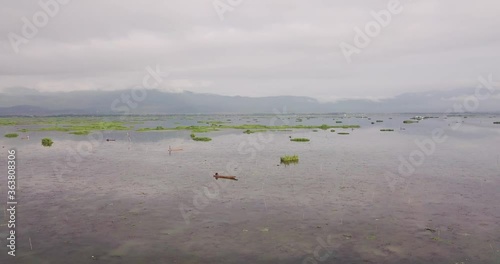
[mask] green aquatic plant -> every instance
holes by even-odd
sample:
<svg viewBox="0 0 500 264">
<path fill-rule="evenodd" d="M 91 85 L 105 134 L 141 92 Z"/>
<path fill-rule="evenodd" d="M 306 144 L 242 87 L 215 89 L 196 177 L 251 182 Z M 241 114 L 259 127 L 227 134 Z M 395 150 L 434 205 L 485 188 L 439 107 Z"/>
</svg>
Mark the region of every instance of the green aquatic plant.
<svg viewBox="0 0 500 264">
<path fill-rule="evenodd" d="M 376 120 L 376 122 L 380 122 L 379 123 L 384 121 L 382 120 Z"/>
<path fill-rule="evenodd" d="M 103 118 L 110 119 L 118 119 L 115 117 L 103 117 L 73 116 L 58 116 L 56 117 L 20 117 L 0 118 L 0 125 L 33 125 L 50 126 L 73 125 L 80 125 L 78 126 L 90 125 L 103 122 Z M 103 123 L 118 123 L 122 124 L 129 123 L 134 123 L 137 121 L 143 121 L 137 117 L 126 122 L 122 121 L 107 121 Z M 144 117 L 143 119 L 152 119 Z"/>
<path fill-rule="evenodd" d="M 15 121 L 11 119 L 7 118 L 0 118 L 0 126 L 7 126 L 18 125 L 18 122 Z"/>
<path fill-rule="evenodd" d="M 317 129 L 313 129 L 312 132 L 318 132 L 318 130 Z"/>
<path fill-rule="evenodd" d="M 42 146 L 47 147 L 51 147 L 54 142 L 53 143 L 52 139 L 48 138 L 44 138 L 41 140 Z"/>
<path fill-rule="evenodd" d="M 409 124 L 418 123 L 418 121 L 410 120 L 404 120 L 403 123 L 405 124 Z"/>
<path fill-rule="evenodd" d="M 330 132 L 334 132 L 336 131 L 332 129 L 331 131 L 330 129 Z"/>
<path fill-rule="evenodd" d="M 28 129 L 24 128 L 23 129 L 19 129 L 18 132 L 24 132 L 22 133 L 28 132 Z"/>
<path fill-rule="evenodd" d="M 18 134 L 14 133 L 10 133 L 3 135 L 8 138 L 15 138 L 19 136 Z"/>
<path fill-rule="evenodd" d="M 91 132 L 89 131 L 81 130 L 83 131 L 79 131 L 71 132 L 68 134 L 81 135 L 87 135 Z"/>
<path fill-rule="evenodd" d="M 81 131 L 86 131 L 88 132 L 98 130 L 107 130 L 111 131 L 120 130 L 127 130 L 131 128 L 124 126 L 124 122 L 112 121 L 110 122 L 94 122 L 81 125 L 73 125 L 75 124 L 70 125 L 46 127 L 38 129 L 37 131 L 48 131 L 71 132 L 77 132 L 84 133 Z"/>
<path fill-rule="evenodd" d="M 200 141 L 207 142 L 212 140 L 211 138 L 207 137 L 196 137 L 192 139 L 195 141 Z"/>
<path fill-rule="evenodd" d="M 141 128 L 137 130 L 138 132 L 153 131 L 159 131 L 168 130 L 168 129 L 161 126 L 157 126 L 156 128 Z"/>
<path fill-rule="evenodd" d="M 291 139 L 290 140 L 290 141 L 297 142 L 308 142 L 311 140 L 307 138 L 293 138 Z"/>
<path fill-rule="evenodd" d="M 351 133 L 345 132 L 340 132 L 337 134 L 342 135 L 348 135 Z"/>
<path fill-rule="evenodd" d="M 330 128 L 331 127 L 325 124 L 322 124 L 322 125 L 317 128 L 319 128 L 323 130 L 326 130 Z"/>
<path fill-rule="evenodd" d="M 215 127 L 209 126 L 178 126 L 174 128 L 166 128 L 163 130 L 190 130 L 195 133 L 200 133 L 213 131 L 217 131 L 221 129 L 231 129 L 254 130 L 266 130 L 287 131 L 291 129 L 321 129 L 344 128 L 360 128 L 360 125 L 341 125 L 333 126 L 324 124 L 320 126 L 293 125 L 291 126 L 286 125 L 276 126 L 269 126 L 257 124 L 230 125 L 229 125 L 228 124 L 224 125 L 219 125 Z M 142 128 L 137 130 L 138 132 L 151 131 L 157 129 L 146 128 Z"/>
<path fill-rule="evenodd" d="M 272 129 L 268 130 L 269 131 L 278 132 L 290 132 L 294 130 L 288 129 Z M 256 131 L 260 131 L 264 132 L 262 131 L 267 131 L 267 130 L 254 130 Z"/>
<path fill-rule="evenodd" d="M 280 158 L 280 162 L 284 164 L 288 164 L 297 163 L 299 162 L 299 158 L 298 155 L 286 155 L 281 157 Z"/>
<path fill-rule="evenodd" d="M 500 122 L 493 122 L 493 124 L 500 124 Z"/>
<path fill-rule="evenodd" d="M 158 131 L 164 131 L 183 130 L 191 130 L 191 132 L 196 133 L 203 133 L 215 131 L 218 131 L 219 129 L 213 127 L 207 126 L 177 126 L 179 127 L 171 128 L 165 128 L 161 127 L 153 128 L 141 128 L 136 131 L 139 132 Z"/>
<path fill-rule="evenodd" d="M 194 128 L 190 129 L 192 132 L 197 133 L 203 133 L 215 131 L 218 131 L 219 129 L 212 127 L 192 127 Z"/>
<path fill-rule="evenodd" d="M 380 129 L 380 131 L 385 132 L 390 132 L 395 130 L 393 129 Z"/>
<path fill-rule="evenodd" d="M 246 130 L 242 133 L 249 134 L 250 134 L 258 132 L 264 132 L 268 131 L 264 129 L 252 130 L 246 129 L 248 130 Z"/>
<path fill-rule="evenodd" d="M 211 138 L 207 137 L 198 137 L 193 133 L 189 135 L 191 136 L 190 137 L 195 141 L 200 141 L 207 142 L 212 140 Z"/>
</svg>

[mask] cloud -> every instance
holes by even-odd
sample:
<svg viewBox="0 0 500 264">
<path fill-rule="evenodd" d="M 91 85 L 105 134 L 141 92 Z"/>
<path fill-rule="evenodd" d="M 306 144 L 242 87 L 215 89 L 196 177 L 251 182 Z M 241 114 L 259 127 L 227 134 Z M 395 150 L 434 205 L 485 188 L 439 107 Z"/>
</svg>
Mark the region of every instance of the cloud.
<svg viewBox="0 0 500 264">
<path fill-rule="evenodd" d="M 479 4 L 463 0 L 455 1 L 449 0 L 437 1 L 429 0 L 413 1 L 401 0 L 404 8 L 361 53 L 354 56 L 352 64 L 347 64 L 338 45 L 342 42 L 352 42 L 355 35 L 354 28 L 363 26 L 374 19 L 370 12 L 385 9 L 389 0 L 363 1 L 310 1 L 246 0 L 225 15 L 224 20 L 220 20 L 210 0 L 162 1 L 158 0 L 142 2 L 127 0 L 95 1 L 70 1 L 27 43 L 20 46 L 20 53 L 14 53 L 7 37 L 10 32 L 20 34 L 23 25 L 22 17 L 31 18 L 40 8 L 37 2 L 8 1 L 0 11 L 0 35 L 4 36 L 0 41 L 0 87 L 32 87 L 42 91 L 105 90 L 125 89 L 140 84 L 147 66 L 157 65 L 170 74 L 160 89 L 167 91 L 189 91 L 227 95 L 258 96 L 285 95 L 310 96 L 320 100 L 338 100 L 344 98 L 390 98 L 404 93 L 467 87 L 475 87 L 478 75 L 492 74 L 500 77 L 500 32 L 494 29 L 500 22 L 500 2 L 491 0 L 483 1 Z"/>
</svg>

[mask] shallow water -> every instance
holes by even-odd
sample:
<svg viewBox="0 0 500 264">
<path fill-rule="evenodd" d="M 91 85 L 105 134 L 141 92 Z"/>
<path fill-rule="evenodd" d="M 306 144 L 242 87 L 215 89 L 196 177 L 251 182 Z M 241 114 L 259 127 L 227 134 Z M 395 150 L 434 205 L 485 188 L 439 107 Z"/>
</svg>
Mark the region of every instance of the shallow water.
<svg viewBox="0 0 500 264">
<path fill-rule="evenodd" d="M 95 142 L 87 137 L 58 132 L 29 132 L 30 140 L 0 138 L 5 154 L 0 157 L 0 170 L 5 171 L 7 149 L 17 147 L 19 165 L 18 254 L 14 262 L 6 254 L 0 254 L 0 263 L 67 263 L 70 258 L 73 263 L 500 263 L 500 151 L 500 126 L 492 123 L 500 119 L 485 115 L 477 115 L 466 118 L 439 118 L 423 120 L 416 124 L 403 124 L 411 115 L 370 115 L 371 119 L 328 115 L 312 115 L 298 124 L 310 125 L 331 124 L 340 121 L 347 125 L 359 124 L 361 129 L 318 130 L 300 130 L 243 134 L 241 130 L 227 130 L 198 134 L 212 138 L 212 142 L 197 142 L 190 140 L 189 131 L 130 132 L 130 142 L 125 131 L 94 133 Z M 206 116 L 187 119 L 183 116 L 146 122 L 135 127 L 198 125 L 197 120 L 231 120 L 232 124 L 241 123 L 272 125 L 295 124 L 296 117 L 277 121 L 271 116 Z M 430 142 L 434 129 L 441 129 L 446 141 L 434 144 L 433 152 L 423 153 L 415 142 Z M 299 164 L 286 166 L 279 164 L 279 156 L 296 153 L 300 158 Z M 238 176 L 238 181 L 216 180 L 211 176 L 215 173 Z M 49 135 L 55 142 L 51 149 L 40 146 L 40 139 Z M 311 142 L 289 142 L 289 136 L 310 138 Z M 15 132 L 18 127 L 0 127 L 0 133 Z M 0 226 L 1 236 L 6 236 L 7 226 Z M 393 128 L 395 132 L 381 132 L 380 128 Z M 168 147 L 183 149 L 169 154 Z M 105 138 L 114 138 L 117 142 L 106 142 Z M 337 135 L 344 130 L 351 135 Z M 371 124 L 378 119 L 385 122 Z"/>
</svg>

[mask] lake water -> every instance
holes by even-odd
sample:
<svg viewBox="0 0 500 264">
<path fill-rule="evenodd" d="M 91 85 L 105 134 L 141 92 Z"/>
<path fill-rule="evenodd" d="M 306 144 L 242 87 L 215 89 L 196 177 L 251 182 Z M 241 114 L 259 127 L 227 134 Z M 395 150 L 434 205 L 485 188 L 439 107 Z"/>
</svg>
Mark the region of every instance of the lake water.
<svg viewBox="0 0 500 264">
<path fill-rule="evenodd" d="M 414 115 L 367 115 L 372 119 L 337 115 L 302 115 L 299 123 L 294 115 L 278 119 L 271 116 L 182 116 L 162 117 L 139 124 L 131 131 L 96 132 L 88 136 L 78 136 L 60 132 L 27 132 L 31 140 L 0 138 L 0 171 L 6 171 L 8 149 L 16 147 L 18 166 L 18 195 L 17 256 L 13 262 L 6 252 L 0 254 L 1 263 L 500 263 L 500 125 L 493 124 L 500 117 L 486 114 L 444 118 L 438 114 L 414 124 L 402 124 Z M 135 132 L 141 127 L 200 125 L 199 120 L 221 120 L 232 124 L 295 125 L 361 125 L 359 129 L 312 130 L 303 129 L 245 134 L 239 129 L 196 134 L 213 138 L 209 143 L 190 140 L 190 131 Z M 299 155 L 299 164 L 280 165 L 280 155 Z M 215 173 L 238 176 L 238 181 L 216 180 L 211 176 Z M 40 139 L 49 136 L 56 142 L 49 149 L 41 146 Z M 24 127 L 0 126 L 1 135 Z M 289 137 L 308 137 L 311 142 L 290 142 Z M 2 237 L 7 237 L 8 228 L 2 224 L 0 231 Z M 0 184 L 5 194 L 6 177 Z M 380 132 L 384 128 L 392 128 L 394 132 Z M 182 150 L 169 152 L 169 147 Z M 107 138 L 117 139 L 108 143 Z"/>
</svg>

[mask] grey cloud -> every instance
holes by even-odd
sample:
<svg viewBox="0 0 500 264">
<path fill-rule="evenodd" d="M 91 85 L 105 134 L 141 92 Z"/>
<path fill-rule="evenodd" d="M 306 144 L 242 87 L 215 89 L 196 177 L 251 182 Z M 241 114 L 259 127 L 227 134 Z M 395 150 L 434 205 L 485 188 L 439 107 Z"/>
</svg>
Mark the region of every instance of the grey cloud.
<svg viewBox="0 0 500 264">
<path fill-rule="evenodd" d="M 155 1 L 73 1 L 61 7 L 60 11 L 29 43 L 21 45 L 19 54 L 13 52 L 7 37 L 10 32 L 20 33 L 23 16 L 30 17 L 40 9 L 37 2 L 11 1 L 5 3 L 0 13 L 0 88 L 24 86 L 46 91 L 105 90 L 123 89 L 140 83 L 146 66 L 159 64 L 170 75 L 163 85 L 164 89 L 182 89 L 226 95 L 259 96 L 294 95 L 311 97 L 322 100 L 337 100 L 343 98 L 388 98 L 406 93 L 457 88 L 475 87 L 479 75 L 491 74 L 500 80 L 499 54 L 500 34 L 495 28 L 500 22 L 500 2 L 489 0 L 479 2 L 443 0 L 401 1 L 404 7 L 403 13 L 392 16 L 392 22 L 359 54 L 353 55 L 353 62 L 348 65 L 339 48 L 341 42 L 352 43 L 355 34 L 354 27 L 363 28 L 365 24 L 373 19 L 369 12 L 383 10 L 390 0 L 362 1 L 285 1 L 245 0 L 231 12 L 226 13 L 224 21 L 220 21 L 213 7 L 213 0 Z"/>
</svg>

